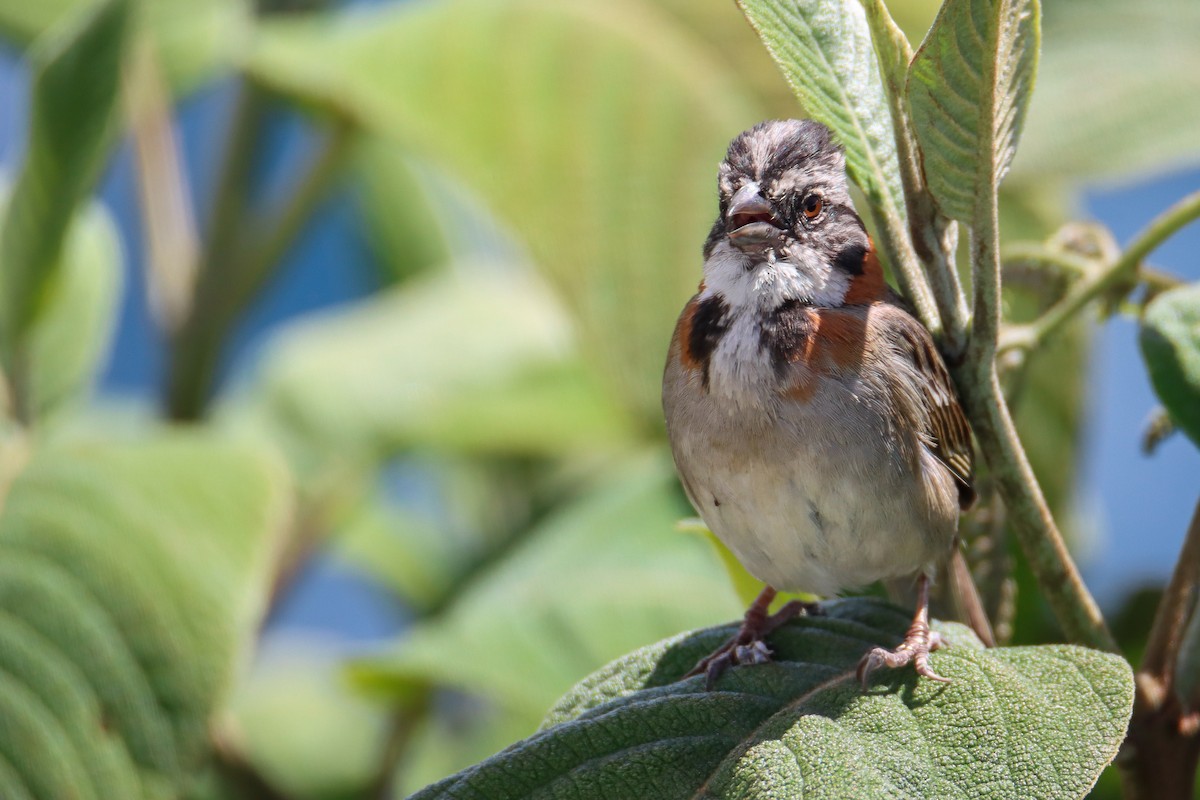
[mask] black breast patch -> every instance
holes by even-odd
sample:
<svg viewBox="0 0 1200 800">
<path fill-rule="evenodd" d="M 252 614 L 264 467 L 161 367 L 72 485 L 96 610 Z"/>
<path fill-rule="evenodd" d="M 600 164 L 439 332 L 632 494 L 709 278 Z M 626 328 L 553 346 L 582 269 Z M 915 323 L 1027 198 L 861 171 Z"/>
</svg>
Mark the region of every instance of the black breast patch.
<svg viewBox="0 0 1200 800">
<path fill-rule="evenodd" d="M 729 326 L 728 316 L 729 306 L 721 296 L 714 295 L 700 302 L 694 312 L 687 340 L 684 344 L 687 348 L 691 360 L 699 364 L 702 370 L 702 382 L 706 391 L 709 386 L 709 362 L 720 341 L 727 331 Z"/>
<path fill-rule="evenodd" d="M 772 364 L 777 373 L 782 373 L 806 347 L 814 328 L 810 307 L 798 300 L 788 300 L 764 316 L 761 327 L 760 338 L 760 348 L 770 353 Z"/>
</svg>

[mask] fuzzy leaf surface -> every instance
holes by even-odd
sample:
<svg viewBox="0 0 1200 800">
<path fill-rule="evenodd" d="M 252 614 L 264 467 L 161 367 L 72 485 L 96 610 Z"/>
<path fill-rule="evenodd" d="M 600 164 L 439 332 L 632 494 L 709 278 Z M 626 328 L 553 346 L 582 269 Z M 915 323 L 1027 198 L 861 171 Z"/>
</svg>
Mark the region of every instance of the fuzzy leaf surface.
<svg viewBox="0 0 1200 800">
<path fill-rule="evenodd" d="M 1012 163 L 1035 79 L 1040 37 L 1040 6 L 1038 0 L 947 0 L 914 58 L 909 72 L 908 93 L 915 134 L 922 150 L 926 179 L 938 204 L 947 216 L 973 225 L 978 198 L 993 194 Z"/>
<path fill-rule="evenodd" d="M 888 255 L 893 261 L 911 258 L 911 249 L 907 244 L 906 214 L 890 110 L 872 41 L 870 25 L 860 0 L 738 0 L 739 5 L 766 45 L 808 115 L 828 126 L 845 148 L 847 171 L 865 194 L 878 217 Z"/>
<path fill-rule="evenodd" d="M 1154 299 L 1146 308 L 1140 331 L 1140 344 L 1155 391 L 1177 426 L 1184 431 L 1196 445 L 1200 447 L 1200 283 L 1165 292 Z"/>
<path fill-rule="evenodd" d="M 907 625 L 907 615 L 880 601 L 857 599 L 826 604 L 826 616 L 799 620 L 771 637 L 776 663 L 734 670 L 722 677 L 714 691 L 704 691 L 702 676 L 679 681 L 681 675 L 734 631 L 733 626 L 685 634 L 633 652 L 584 680 L 553 708 L 542 731 L 472 769 L 425 789 L 414 800 L 455 797 L 512 800 L 519 798 L 738 798 L 742 800 L 886 797 L 925 798 L 1081 798 L 1118 750 L 1132 709 L 1133 685 L 1130 666 L 1121 658 L 1071 645 L 985 650 L 962 625 L 940 627 L 954 646 L 933 656 L 933 667 L 954 682 L 945 686 L 916 678 L 910 669 L 878 674 L 865 694 L 854 679 L 854 667 L 864 651 L 872 645 L 896 646 Z"/>
<path fill-rule="evenodd" d="M 263 613 L 274 551 L 290 505 L 287 482 L 276 462 L 239 447 L 206 442 L 198 437 L 173 436 L 131 445 L 58 444 L 36 453 L 8 489 L 0 519 L 0 716 L 0 796 L 33 800 L 178 797 L 207 752 L 211 716 L 228 693 L 235 667 Z"/>
</svg>

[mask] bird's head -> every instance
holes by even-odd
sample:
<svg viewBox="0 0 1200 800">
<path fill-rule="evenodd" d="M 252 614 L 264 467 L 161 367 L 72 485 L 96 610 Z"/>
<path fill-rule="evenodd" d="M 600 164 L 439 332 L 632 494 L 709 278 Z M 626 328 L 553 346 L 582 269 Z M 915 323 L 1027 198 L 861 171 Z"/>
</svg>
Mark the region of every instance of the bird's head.
<svg viewBox="0 0 1200 800">
<path fill-rule="evenodd" d="M 761 123 L 733 139 L 718 174 L 719 213 L 705 245 L 705 281 L 708 288 L 722 293 L 733 304 L 777 305 L 788 299 L 825 307 L 843 305 L 855 281 L 871 267 L 879 269 L 871 253 L 871 241 L 852 203 L 847 184 L 844 153 L 825 126 L 812 120 L 774 120 Z"/>
</svg>

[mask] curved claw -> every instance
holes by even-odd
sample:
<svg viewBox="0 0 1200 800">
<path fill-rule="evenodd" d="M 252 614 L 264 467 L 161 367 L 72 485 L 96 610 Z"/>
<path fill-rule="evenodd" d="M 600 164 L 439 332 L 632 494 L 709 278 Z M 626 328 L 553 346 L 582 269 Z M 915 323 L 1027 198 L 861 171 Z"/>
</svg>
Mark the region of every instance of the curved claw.
<svg viewBox="0 0 1200 800">
<path fill-rule="evenodd" d="M 864 691 L 868 688 L 870 674 L 879 667 L 898 668 L 912 663 L 918 675 L 937 682 L 950 683 L 950 679 L 939 675 L 928 665 L 930 652 L 949 645 L 940 633 L 931 631 L 928 622 L 928 593 L 927 578 L 921 576 L 919 584 L 919 596 L 917 612 L 903 642 L 893 651 L 880 647 L 874 648 L 864 655 L 857 668 L 857 677 Z"/>
<path fill-rule="evenodd" d="M 763 640 L 768 635 L 793 618 L 812 611 L 813 604 L 791 601 L 774 614 L 767 615 L 768 607 L 777 593 L 774 589 L 767 587 L 749 608 L 737 633 L 715 651 L 698 662 L 683 678 L 706 674 L 706 690 L 712 690 L 720 676 L 732 666 L 761 664 L 770 662 L 772 653 Z"/>
</svg>

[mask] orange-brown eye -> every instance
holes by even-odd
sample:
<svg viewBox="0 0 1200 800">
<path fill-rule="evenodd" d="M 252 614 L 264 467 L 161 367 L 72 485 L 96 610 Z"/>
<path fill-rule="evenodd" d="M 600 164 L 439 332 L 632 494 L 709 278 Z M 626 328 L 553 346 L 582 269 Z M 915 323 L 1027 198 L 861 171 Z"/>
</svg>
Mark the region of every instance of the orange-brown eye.
<svg viewBox="0 0 1200 800">
<path fill-rule="evenodd" d="M 815 220 L 821 213 L 823 209 L 823 200 L 818 194 L 809 194 L 802 199 L 801 208 L 802 212 L 806 219 L 810 220 Z"/>
</svg>

